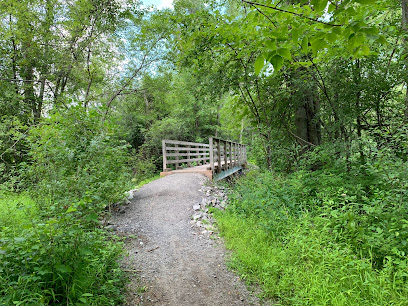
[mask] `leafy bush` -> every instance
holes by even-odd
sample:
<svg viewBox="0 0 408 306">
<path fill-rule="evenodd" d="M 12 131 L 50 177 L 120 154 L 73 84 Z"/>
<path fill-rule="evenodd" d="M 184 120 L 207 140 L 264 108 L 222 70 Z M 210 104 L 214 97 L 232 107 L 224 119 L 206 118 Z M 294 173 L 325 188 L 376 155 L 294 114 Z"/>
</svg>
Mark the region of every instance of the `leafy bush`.
<svg viewBox="0 0 408 306">
<path fill-rule="evenodd" d="M 324 165 L 317 171 L 301 170 L 286 176 L 279 176 L 270 172 L 260 173 L 251 173 L 234 186 L 234 192 L 231 196 L 231 204 L 225 213 L 217 216 L 221 231 L 226 238 L 228 246 L 235 250 L 232 264 L 246 279 L 262 284 L 265 297 L 277 299 L 284 304 L 379 305 L 400 305 L 408 303 L 408 242 L 408 221 L 404 217 L 408 214 L 407 183 L 407 164 L 391 155 L 379 152 L 376 159 L 363 165 L 352 161 L 350 171 L 346 170 L 347 160 Z M 314 152 L 316 160 L 325 158 L 327 152 Z"/>
<path fill-rule="evenodd" d="M 122 300 L 121 291 L 124 281 L 123 275 L 119 268 L 118 260 L 121 255 L 121 247 L 113 242 L 102 230 L 95 229 L 89 230 L 81 222 L 76 220 L 72 213 L 69 213 L 44 220 L 30 219 L 31 226 L 27 226 L 22 230 L 17 230 L 12 227 L 3 227 L 0 232 L 0 303 L 20 305 L 33 304 L 37 305 L 58 304 L 115 305 Z"/>
<path fill-rule="evenodd" d="M 45 120 L 43 124 L 31 130 L 29 135 L 30 153 L 32 162 L 27 168 L 27 175 L 35 184 L 35 190 L 39 198 L 48 200 L 49 205 L 63 210 L 73 203 L 79 202 L 86 203 L 83 208 L 93 209 L 97 212 L 102 208 L 123 198 L 124 192 L 129 189 L 130 169 L 128 164 L 127 145 L 116 136 L 116 125 L 108 120 L 104 120 L 97 110 L 86 110 L 78 105 L 62 113 L 55 113 Z"/>
<path fill-rule="evenodd" d="M 99 228 L 101 214 L 106 206 L 124 197 L 124 191 L 128 190 L 130 182 L 130 171 L 127 145 L 121 141 L 116 134 L 116 125 L 103 117 L 97 110 L 86 110 L 78 105 L 60 113 L 51 114 L 38 125 L 30 130 L 28 140 L 31 161 L 25 164 L 23 171 L 27 181 L 32 183 L 30 190 L 32 196 L 7 194 L 7 198 L 0 198 L 0 221 L 3 221 L 0 228 L 0 304 L 31 305 L 66 304 L 107 305 L 116 305 L 123 302 L 122 292 L 124 281 L 124 277 L 118 263 L 123 249 L 116 239 Z M 5 214 L 8 210 L 13 219 L 7 220 Z"/>
</svg>

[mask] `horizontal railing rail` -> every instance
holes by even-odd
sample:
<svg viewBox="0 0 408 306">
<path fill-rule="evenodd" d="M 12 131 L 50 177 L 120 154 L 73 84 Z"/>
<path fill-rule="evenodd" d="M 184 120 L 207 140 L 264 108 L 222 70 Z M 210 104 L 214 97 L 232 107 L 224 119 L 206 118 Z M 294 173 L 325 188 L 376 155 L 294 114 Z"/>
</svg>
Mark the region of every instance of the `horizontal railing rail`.
<svg viewBox="0 0 408 306">
<path fill-rule="evenodd" d="M 163 167 L 164 171 L 170 171 L 171 169 L 168 165 L 174 165 L 175 169 L 182 169 L 185 165 L 190 168 L 194 162 L 196 165 L 207 164 L 210 159 L 210 145 L 208 144 L 181 141 L 169 140 L 162 140 L 163 160 Z"/>
</svg>

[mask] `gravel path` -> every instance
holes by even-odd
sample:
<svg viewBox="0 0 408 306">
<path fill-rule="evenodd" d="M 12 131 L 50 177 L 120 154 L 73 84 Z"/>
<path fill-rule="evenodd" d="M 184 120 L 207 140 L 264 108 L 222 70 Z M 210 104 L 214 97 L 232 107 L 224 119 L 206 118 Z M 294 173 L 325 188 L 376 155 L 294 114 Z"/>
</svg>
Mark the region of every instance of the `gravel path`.
<svg viewBox="0 0 408 306">
<path fill-rule="evenodd" d="M 250 295 L 245 286 L 236 275 L 227 269 L 225 265 L 228 256 L 221 242 L 218 238 L 202 234 L 190 224 L 194 204 L 199 203 L 204 196 L 200 189 L 205 181 L 204 177 L 198 174 L 174 174 L 149 183 L 134 193 L 134 197 L 124 211 L 119 212 L 113 216 L 112 221 L 117 232 L 128 237 L 126 245 L 129 255 L 124 262 L 124 268 L 129 271 L 134 271 L 130 288 L 131 293 L 128 297 L 128 305 L 157 305 L 192 306 L 209 305 L 213 306 L 224 305 L 257 305 L 256 299 Z"/>
</svg>

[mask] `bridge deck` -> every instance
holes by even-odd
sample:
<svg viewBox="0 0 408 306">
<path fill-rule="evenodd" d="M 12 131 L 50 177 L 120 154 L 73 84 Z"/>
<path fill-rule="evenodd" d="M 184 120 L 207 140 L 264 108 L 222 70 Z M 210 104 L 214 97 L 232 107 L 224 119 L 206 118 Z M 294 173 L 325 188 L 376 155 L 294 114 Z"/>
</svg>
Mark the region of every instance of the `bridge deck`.
<svg viewBox="0 0 408 306">
<path fill-rule="evenodd" d="M 160 176 L 165 176 L 178 173 L 199 173 L 204 175 L 211 179 L 213 178 L 212 172 L 210 164 L 208 164 L 204 165 L 186 168 L 175 170 L 174 170 L 163 172 L 160 173 Z"/>
<path fill-rule="evenodd" d="M 196 166 L 192 167 L 174 170 L 167 171 L 165 172 L 161 172 L 160 175 L 162 177 L 173 174 L 180 173 L 197 173 L 202 174 L 206 176 L 210 179 L 218 180 L 230 175 L 242 169 L 242 167 L 241 166 L 229 168 L 230 169 L 222 171 L 219 173 L 214 173 L 211 168 L 211 164 L 206 164 L 204 165 Z M 218 167 L 218 163 L 215 163 L 215 167 Z M 223 167 L 225 163 L 223 161 L 222 163 L 222 167 Z"/>
</svg>

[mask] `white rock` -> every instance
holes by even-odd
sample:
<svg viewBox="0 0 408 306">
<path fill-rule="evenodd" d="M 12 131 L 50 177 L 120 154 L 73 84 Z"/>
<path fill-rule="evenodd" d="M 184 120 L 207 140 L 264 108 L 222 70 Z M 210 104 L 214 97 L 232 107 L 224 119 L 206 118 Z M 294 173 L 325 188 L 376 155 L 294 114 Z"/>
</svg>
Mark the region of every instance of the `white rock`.
<svg viewBox="0 0 408 306">
<path fill-rule="evenodd" d="M 193 209 L 197 211 L 198 210 L 200 210 L 200 205 L 198 204 L 194 205 L 193 204 Z"/>
</svg>

